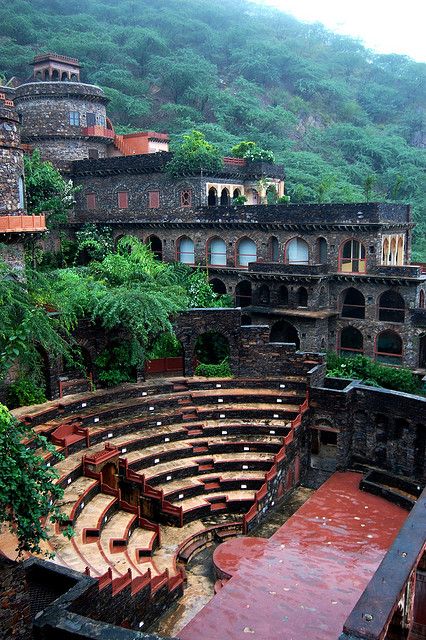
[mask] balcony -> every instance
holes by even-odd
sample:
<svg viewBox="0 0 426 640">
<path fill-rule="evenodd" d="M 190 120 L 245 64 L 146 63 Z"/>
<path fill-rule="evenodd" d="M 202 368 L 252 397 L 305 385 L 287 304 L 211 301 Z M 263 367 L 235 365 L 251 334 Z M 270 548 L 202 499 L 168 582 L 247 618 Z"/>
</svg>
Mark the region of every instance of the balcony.
<svg viewBox="0 0 426 640">
<path fill-rule="evenodd" d="M 95 126 L 83 127 L 81 130 L 83 136 L 98 137 L 114 139 L 115 135 L 114 131 L 105 127 L 97 125 L 93 125 Z"/>
<path fill-rule="evenodd" d="M 249 272 L 262 273 L 269 273 L 291 275 L 310 275 L 308 276 L 327 274 L 329 270 L 329 266 L 326 264 L 317 264 L 295 263 L 292 264 L 275 262 L 250 262 L 249 267 Z"/>
<path fill-rule="evenodd" d="M 0 234 L 7 233 L 34 232 L 47 231 L 45 216 L 43 215 L 36 216 L 24 215 L 8 215 L 4 216 L 0 216 Z"/>
</svg>

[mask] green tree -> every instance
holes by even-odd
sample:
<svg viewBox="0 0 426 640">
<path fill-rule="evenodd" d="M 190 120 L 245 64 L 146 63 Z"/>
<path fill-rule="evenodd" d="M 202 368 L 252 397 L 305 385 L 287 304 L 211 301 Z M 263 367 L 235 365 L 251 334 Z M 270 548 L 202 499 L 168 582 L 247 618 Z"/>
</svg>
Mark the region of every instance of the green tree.
<svg viewBox="0 0 426 640">
<path fill-rule="evenodd" d="M 16 421 L 5 405 L 0 404 L 0 521 L 7 523 L 11 532 L 17 537 L 19 554 L 25 551 L 33 553 L 46 553 L 41 543 L 49 538 L 46 526 L 48 520 L 52 523 L 61 522 L 62 518 L 59 507 L 54 502 L 63 496 L 63 489 L 55 482 L 57 475 L 53 469 L 48 467 L 42 456 L 43 452 L 55 452 L 53 446 L 49 445 L 44 437 L 34 433 L 29 427 Z M 30 438 L 36 449 L 26 447 L 24 440 Z M 67 529 L 65 533 L 71 535 L 71 531 Z"/>
<path fill-rule="evenodd" d="M 187 176 L 201 173 L 202 172 L 207 175 L 217 173 L 223 167 L 223 161 L 219 149 L 212 144 L 206 141 L 204 134 L 199 131 L 193 130 L 191 134 L 184 135 L 182 144 L 176 150 L 172 159 L 167 166 L 168 172 L 173 176 Z"/>
<path fill-rule="evenodd" d="M 65 181 L 59 171 L 49 162 L 41 160 L 40 153 L 36 148 L 32 154 L 24 158 L 25 166 L 26 202 L 29 213 L 34 214 L 46 213 L 48 223 L 52 224 L 66 221 L 66 217 L 67 211 L 74 205 L 74 195 L 77 190 L 73 186 L 71 181 Z"/>
</svg>

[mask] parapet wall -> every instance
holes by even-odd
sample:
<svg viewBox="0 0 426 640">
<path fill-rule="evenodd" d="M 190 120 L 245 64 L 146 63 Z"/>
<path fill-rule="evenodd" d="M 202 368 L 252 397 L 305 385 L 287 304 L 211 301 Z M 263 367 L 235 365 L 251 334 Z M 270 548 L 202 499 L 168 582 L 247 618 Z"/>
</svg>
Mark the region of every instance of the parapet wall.
<svg viewBox="0 0 426 640">
<path fill-rule="evenodd" d="M 371 465 L 398 475 L 406 476 L 417 480 L 422 484 L 426 483 L 426 397 L 419 396 L 365 386 L 356 381 L 338 380 L 344 388 L 329 388 L 313 385 L 310 390 L 310 428 L 323 428 L 327 426 L 337 431 L 338 464 L 340 468 L 346 468 L 356 463 Z M 338 387 L 337 381 L 332 381 L 332 386 Z"/>
</svg>

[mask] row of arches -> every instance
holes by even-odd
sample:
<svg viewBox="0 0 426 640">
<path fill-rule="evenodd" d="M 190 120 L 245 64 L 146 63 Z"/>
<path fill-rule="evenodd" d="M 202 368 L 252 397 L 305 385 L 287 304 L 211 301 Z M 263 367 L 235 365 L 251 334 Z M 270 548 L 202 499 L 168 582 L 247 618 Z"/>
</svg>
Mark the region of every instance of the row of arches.
<svg viewBox="0 0 426 640">
<path fill-rule="evenodd" d="M 231 191 L 227 187 L 223 187 L 219 193 L 217 188 L 213 187 L 210 187 L 208 193 L 208 206 L 231 206 Z M 241 196 L 242 194 L 240 189 L 237 188 L 232 191 L 232 200 L 237 198 Z"/>
<path fill-rule="evenodd" d="M 382 363 L 397 365 L 401 363 L 403 354 L 403 341 L 401 337 L 397 332 L 390 330 L 386 330 L 379 333 L 376 337 L 374 343 L 374 355 L 376 360 Z M 364 353 L 364 337 L 360 330 L 352 326 L 346 326 L 340 332 L 338 349 L 340 354 L 350 356 Z"/>
<path fill-rule="evenodd" d="M 237 283 L 235 290 L 235 303 L 237 307 L 245 307 L 250 306 L 253 302 L 253 291 L 251 281 L 244 280 Z M 257 302 L 261 305 L 270 305 L 270 288 L 266 285 L 261 285 L 256 291 L 256 296 Z M 308 291 L 306 287 L 300 286 L 296 292 L 296 302 L 298 307 L 308 307 Z M 289 304 L 289 290 L 285 285 L 281 285 L 278 291 L 278 301 L 280 305 L 285 306 Z M 222 294 L 226 293 L 226 286 L 219 278 L 212 278 L 210 283 L 215 293 Z"/>
<path fill-rule="evenodd" d="M 61 71 L 60 69 L 50 68 L 35 71 L 35 79 L 39 81 L 64 81 L 79 82 L 79 74 L 68 71 Z"/>
<path fill-rule="evenodd" d="M 366 254 L 364 245 L 355 239 L 344 240 L 339 248 L 338 271 L 345 273 L 366 273 Z M 309 245 L 303 238 L 293 237 L 284 244 L 283 259 L 284 263 L 296 265 L 310 265 L 311 259 Z M 246 236 L 241 238 L 235 243 L 233 259 L 235 266 L 247 267 L 250 262 L 256 262 L 258 258 L 257 242 Z M 215 266 L 228 266 L 228 252 L 225 240 L 217 235 L 206 241 L 206 260 L 208 265 Z M 176 260 L 188 264 L 195 264 L 195 245 L 193 239 L 185 235 L 176 240 Z M 315 254 L 312 259 L 315 264 L 326 264 L 328 259 L 328 245 L 325 238 L 319 236 L 315 243 Z M 280 244 L 277 236 L 271 236 L 267 243 L 267 260 L 274 262 L 280 262 Z M 157 235 L 151 235 L 145 241 L 155 247 L 156 256 L 162 256 L 162 241 Z"/>
<path fill-rule="evenodd" d="M 399 323 L 404 323 L 405 319 L 405 303 L 403 298 L 400 293 L 391 289 L 382 293 L 378 298 L 377 311 L 377 316 L 379 321 Z M 361 319 L 365 319 L 365 310 L 366 304 L 364 295 L 354 287 L 350 287 L 342 293 L 341 300 L 341 317 L 346 318 Z"/>
</svg>

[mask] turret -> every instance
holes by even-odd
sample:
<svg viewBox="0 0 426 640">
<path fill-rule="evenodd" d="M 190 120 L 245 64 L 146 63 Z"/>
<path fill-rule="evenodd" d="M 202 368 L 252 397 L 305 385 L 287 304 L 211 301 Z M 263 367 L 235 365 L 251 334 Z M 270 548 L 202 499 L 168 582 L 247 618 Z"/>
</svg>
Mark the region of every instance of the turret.
<svg viewBox="0 0 426 640">
<path fill-rule="evenodd" d="M 22 141 L 34 148 L 38 148 L 43 159 L 49 160 L 62 170 L 66 170 L 69 162 L 73 160 L 106 157 L 114 141 L 114 131 L 110 122 L 106 116 L 106 106 L 109 101 L 101 88 L 80 82 L 80 66 L 78 60 L 54 54 L 37 55 L 33 62 L 34 72 L 33 79 L 17 87 L 15 96 L 16 106 L 22 121 Z"/>
</svg>

